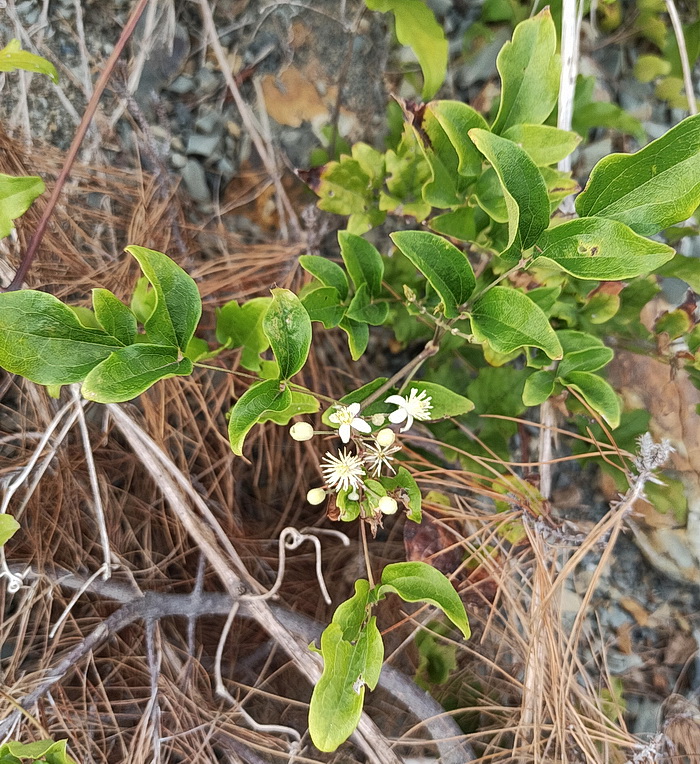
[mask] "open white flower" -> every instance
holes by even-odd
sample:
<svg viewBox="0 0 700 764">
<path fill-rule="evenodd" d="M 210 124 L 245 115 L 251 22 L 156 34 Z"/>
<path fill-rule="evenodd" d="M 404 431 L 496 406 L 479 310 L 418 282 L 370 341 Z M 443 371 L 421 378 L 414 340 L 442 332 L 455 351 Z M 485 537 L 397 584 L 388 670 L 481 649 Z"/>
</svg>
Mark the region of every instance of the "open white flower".
<svg viewBox="0 0 700 764">
<path fill-rule="evenodd" d="M 329 415 L 328 419 L 331 423 L 339 425 L 339 435 L 343 443 L 349 443 L 351 435 L 351 428 L 366 434 L 371 432 L 371 425 L 363 419 L 357 416 L 361 408 L 359 403 L 352 403 L 348 406 L 340 405 L 336 406 L 336 411 Z"/>
<path fill-rule="evenodd" d="M 333 488 L 337 491 L 351 488 L 357 491 L 363 484 L 363 478 L 365 474 L 365 470 L 361 460 L 357 455 L 349 453 L 344 449 L 338 452 L 338 457 L 333 456 L 330 452 L 326 453 L 321 466 L 324 477 L 329 488 Z"/>
<path fill-rule="evenodd" d="M 369 473 L 376 477 L 380 475 L 383 465 L 394 474 L 396 472 L 391 463 L 394 459 L 393 454 L 401 450 L 401 446 L 391 443 L 388 445 L 382 445 L 377 437 L 375 437 L 375 443 L 371 445 L 365 445 L 364 450 L 363 459 L 367 467 Z"/>
<path fill-rule="evenodd" d="M 389 421 L 396 424 L 406 421 L 406 424 L 401 428 L 400 432 L 404 432 L 411 428 L 414 420 L 425 421 L 431 418 L 430 413 L 432 409 L 431 398 L 425 390 L 418 392 L 416 388 L 411 388 L 410 392 L 408 397 L 397 395 L 392 395 L 385 399 L 386 403 L 394 404 L 398 407 L 397 410 L 389 414 Z"/>
</svg>

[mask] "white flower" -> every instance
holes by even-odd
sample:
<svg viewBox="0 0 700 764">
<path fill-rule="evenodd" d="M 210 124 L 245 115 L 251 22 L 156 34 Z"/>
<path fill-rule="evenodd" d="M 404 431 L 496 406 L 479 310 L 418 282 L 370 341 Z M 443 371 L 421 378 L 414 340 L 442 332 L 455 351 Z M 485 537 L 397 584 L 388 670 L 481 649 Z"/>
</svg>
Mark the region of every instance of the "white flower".
<svg viewBox="0 0 700 764">
<path fill-rule="evenodd" d="M 296 441 L 300 442 L 307 441 L 313 438 L 314 432 L 312 425 L 306 422 L 296 422 L 290 429 L 290 436 Z"/>
<path fill-rule="evenodd" d="M 343 443 L 349 443 L 351 435 L 351 428 L 363 433 L 371 433 L 371 426 L 366 421 L 356 415 L 360 412 L 360 403 L 353 403 L 348 406 L 340 405 L 336 406 L 336 411 L 328 416 L 330 423 L 339 425 L 339 435 Z"/>
<path fill-rule="evenodd" d="M 392 395 L 385 399 L 386 403 L 394 404 L 398 407 L 397 410 L 389 414 L 389 421 L 395 424 L 398 424 L 406 420 L 406 424 L 401 428 L 400 432 L 404 432 L 411 428 L 414 420 L 425 421 L 430 419 L 430 412 L 432 409 L 431 398 L 425 390 L 418 392 L 416 388 L 411 388 L 408 398 L 398 395 Z"/>
<path fill-rule="evenodd" d="M 317 505 L 322 504 L 326 497 L 326 491 L 322 488 L 314 488 L 309 490 L 306 497 L 307 501 L 312 505 Z"/>
<path fill-rule="evenodd" d="M 398 508 L 398 503 L 394 498 L 387 496 L 382 496 L 379 501 L 377 508 L 381 513 L 387 515 L 391 515 L 396 513 Z"/>
<path fill-rule="evenodd" d="M 333 488 L 337 491 L 351 488 L 357 491 L 363 484 L 363 478 L 365 471 L 361 460 L 357 455 L 349 453 L 344 449 L 338 452 L 338 458 L 327 452 L 322 464 L 322 471 L 328 487 Z"/>
<path fill-rule="evenodd" d="M 366 445 L 364 448 L 363 460 L 367 466 L 368 472 L 376 477 L 380 475 L 382 466 L 386 466 L 395 475 L 395 470 L 391 464 L 394 459 L 392 455 L 401 449 L 401 446 L 391 444 L 386 446 L 381 444 L 376 436 L 374 445 Z"/>
</svg>

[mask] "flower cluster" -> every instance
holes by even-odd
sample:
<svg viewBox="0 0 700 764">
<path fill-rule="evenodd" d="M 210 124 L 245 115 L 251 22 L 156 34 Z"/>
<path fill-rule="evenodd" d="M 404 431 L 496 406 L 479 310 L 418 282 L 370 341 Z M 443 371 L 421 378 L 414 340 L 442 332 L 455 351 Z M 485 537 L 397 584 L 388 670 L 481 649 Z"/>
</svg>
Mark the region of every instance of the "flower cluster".
<svg viewBox="0 0 700 764">
<path fill-rule="evenodd" d="M 369 490 L 364 482 L 368 479 L 380 479 L 383 474 L 397 474 L 392 463 L 401 447 L 396 440 L 396 434 L 391 428 L 382 426 L 386 419 L 385 414 L 375 414 L 368 419 L 361 417 L 361 403 L 353 403 L 346 405 L 338 404 L 328 418 L 331 423 L 338 426 L 338 435 L 344 445 L 353 442 L 356 448 L 356 453 L 344 446 L 336 455 L 328 451 L 322 459 L 321 469 L 325 482 L 323 487 L 312 488 L 307 495 L 307 500 L 314 505 L 321 504 L 329 492 L 341 493 L 350 501 L 360 501 Z M 409 430 L 415 421 L 426 421 L 431 418 L 432 402 L 425 390 L 419 391 L 414 386 L 407 396 L 391 395 L 384 401 L 397 407 L 387 416 L 391 424 L 403 424 L 400 433 Z M 388 495 L 379 497 L 372 502 L 373 511 L 387 515 L 394 514 L 399 506 L 395 499 Z M 307 441 L 317 434 L 309 423 L 299 422 L 291 427 L 290 434 L 296 441 Z M 373 427 L 383 427 L 373 434 Z"/>
</svg>

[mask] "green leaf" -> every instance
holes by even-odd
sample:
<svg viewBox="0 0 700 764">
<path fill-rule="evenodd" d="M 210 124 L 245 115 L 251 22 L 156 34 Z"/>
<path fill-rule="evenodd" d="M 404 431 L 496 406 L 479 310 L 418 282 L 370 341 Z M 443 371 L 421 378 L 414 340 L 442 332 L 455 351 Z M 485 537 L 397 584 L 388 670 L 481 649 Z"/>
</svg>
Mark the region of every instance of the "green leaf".
<svg viewBox="0 0 700 764">
<path fill-rule="evenodd" d="M 195 281 L 172 260 L 166 255 L 156 251 L 133 245 L 125 248 L 138 262 L 144 274 L 152 286 L 155 293 L 155 305 L 152 313 L 144 324 L 149 340 L 158 345 L 173 346 L 185 351 L 193 335 L 201 316 L 201 300 Z"/>
<path fill-rule="evenodd" d="M 556 380 L 556 376 L 555 372 L 548 370 L 541 370 L 533 373 L 526 379 L 522 395 L 522 401 L 527 406 L 535 406 L 540 405 L 549 398 L 553 394 Z"/>
<path fill-rule="evenodd" d="M 427 602 L 441 609 L 450 620 L 462 633 L 467 640 L 471 634 L 466 612 L 462 601 L 450 581 L 440 572 L 429 564 L 415 561 L 387 565 L 382 572 L 381 584 L 378 588 L 378 599 L 389 592 L 394 592 L 406 602 Z"/>
<path fill-rule="evenodd" d="M 92 296 L 95 318 L 106 332 L 117 339 L 124 345 L 131 345 L 136 341 L 137 329 L 137 323 L 136 318 L 132 311 L 107 289 L 92 289 Z"/>
<path fill-rule="evenodd" d="M 429 224 L 430 228 L 437 233 L 445 235 L 463 241 L 471 242 L 475 240 L 477 236 L 474 209 L 466 206 L 444 214 L 438 215 L 430 219 Z"/>
<path fill-rule="evenodd" d="M 546 125 L 516 124 L 504 131 L 502 137 L 513 142 L 525 151 L 537 166 L 547 166 L 557 163 L 572 153 L 582 139 L 578 134 Z"/>
<path fill-rule="evenodd" d="M 365 0 L 367 7 L 372 10 L 384 12 L 390 11 L 394 12 L 396 36 L 399 42 L 412 48 L 420 64 L 424 80 L 422 98 L 427 101 L 436 93 L 442 84 L 446 75 L 448 58 L 448 42 L 430 7 L 422 0 Z"/>
<path fill-rule="evenodd" d="M 626 225 L 618 221 L 599 217 L 582 217 L 559 225 L 545 232 L 536 243 L 541 254 L 534 261 L 538 265 L 551 264 L 580 279 L 602 281 L 623 280 L 650 273 L 674 257 L 674 249 L 664 244 L 639 236 Z"/>
<path fill-rule="evenodd" d="M 557 43 L 555 26 L 548 8 L 516 26 L 512 40 L 504 45 L 497 57 L 497 66 L 502 82 L 500 106 L 492 130 L 499 134 L 515 124 L 542 124 L 554 109 L 558 96 L 561 65 L 559 56 L 556 52 Z"/>
<path fill-rule="evenodd" d="M 343 639 L 353 643 L 359 636 L 362 629 L 370 614 L 370 589 L 369 582 L 365 579 L 357 579 L 355 583 L 355 592 L 352 597 L 338 605 L 332 617 L 332 622 L 341 627 Z"/>
<path fill-rule="evenodd" d="M 51 754 L 58 753 L 65 753 L 65 750 L 67 741 L 65 740 L 55 742 L 50 739 L 25 744 L 14 741 L 12 741 L 2 746 L 3 752 L 22 759 L 41 759 Z"/>
<path fill-rule="evenodd" d="M 637 59 L 634 65 L 634 75 L 641 83 L 650 83 L 658 77 L 670 74 L 672 68 L 670 62 L 659 56 L 653 55 L 640 55 Z"/>
<path fill-rule="evenodd" d="M 384 265 L 380 254 L 372 244 L 361 237 L 346 231 L 338 231 L 338 240 L 344 262 L 356 289 L 366 283 L 371 297 L 377 297 L 381 291 L 381 286 L 384 270 Z"/>
<path fill-rule="evenodd" d="M 569 373 L 562 381 L 564 385 L 577 391 L 591 408 L 595 411 L 614 429 L 620 424 L 620 404 L 617 395 L 612 387 L 607 382 L 597 375 L 587 372 L 577 371 Z"/>
<path fill-rule="evenodd" d="M 503 188 L 508 215 L 509 238 L 506 250 L 503 254 L 510 257 L 520 257 L 520 252 L 531 247 L 549 224 L 550 209 L 546 185 L 542 176 L 537 167 L 524 150 L 510 141 L 479 129 L 472 129 L 469 134 L 479 150 L 483 153 L 495 169 Z"/>
<path fill-rule="evenodd" d="M 408 470 L 403 467 L 399 467 L 395 476 L 383 476 L 377 479 L 388 495 L 391 495 L 398 502 L 404 505 L 407 513 L 407 518 L 419 524 L 422 518 L 422 498 L 420 490 L 415 480 Z"/>
<path fill-rule="evenodd" d="M 143 343 L 138 343 L 119 349 L 89 372 L 82 386 L 81 391 L 84 398 L 101 403 L 117 403 L 133 399 L 150 387 L 157 381 L 175 376 L 185 376 L 192 373 L 193 363 L 187 358 L 178 358 L 178 349 Z"/>
<path fill-rule="evenodd" d="M 280 369 L 280 378 L 288 379 L 300 371 L 307 359 L 310 348 L 312 336 L 311 319 L 297 296 L 288 289 L 271 289 L 273 297 L 267 312 L 263 319 L 262 325 Z"/>
<path fill-rule="evenodd" d="M 305 294 L 301 301 L 311 320 L 321 322 L 326 330 L 337 326 L 345 314 L 346 308 L 341 303 L 341 298 L 337 288 L 330 286 L 324 286 L 310 291 Z"/>
<path fill-rule="evenodd" d="M 564 330 L 556 332 L 564 351 L 564 356 L 557 369 L 557 376 L 566 377 L 569 373 L 578 371 L 593 372 L 598 370 L 611 361 L 614 356 L 614 352 L 603 344 L 601 340 L 587 333 L 573 330 Z"/>
<path fill-rule="evenodd" d="M 324 257 L 313 255 L 303 255 L 299 257 L 299 262 L 302 267 L 325 286 L 330 287 L 334 287 L 338 292 L 342 300 L 346 299 L 348 294 L 349 288 L 347 277 L 344 270 L 336 263 Z"/>
<path fill-rule="evenodd" d="M 391 239 L 401 251 L 425 276 L 442 300 L 444 313 L 447 318 L 455 318 L 459 316 L 459 307 L 469 298 L 475 287 L 475 277 L 469 261 L 462 252 L 443 238 L 432 233 L 420 231 L 402 231 L 391 234 Z"/>
<path fill-rule="evenodd" d="M 23 215 L 35 199 L 44 192 L 45 187 L 41 178 L 35 176 L 17 177 L 0 174 L 0 239 L 8 236 L 14 228 L 13 221 Z"/>
<path fill-rule="evenodd" d="M 686 282 L 695 292 L 700 294 L 700 258 L 687 256 L 677 253 L 672 259 L 657 270 L 658 275 L 677 278 Z"/>
<path fill-rule="evenodd" d="M 151 287 L 147 278 L 144 276 L 139 278 L 135 287 L 130 304 L 130 308 L 136 317 L 138 322 L 144 326 L 152 314 L 155 307 L 156 299 L 156 293 Z"/>
<path fill-rule="evenodd" d="M 0 49 L 0 72 L 11 72 L 18 69 L 47 75 L 55 84 L 58 84 L 58 75 L 54 65 L 44 58 L 21 49 L 21 42 L 17 39 L 11 39 L 9 43 L 2 49 Z"/>
<path fill-rule="evenodd" d="M 360 719 L 364 700 L 366 675 L 369 671 L 376 674 L 383 661 L 383 642 L 376 624 L 376 617 L 372 617 L 355 642 L 350 642 L 343 639 L 341 626 L 332 622 L 324 631 L 321 637 L 321 650 L 324 662 L 323 673 L 313 691 L 309 709 L 309 732 L 313 743 L 320 751 L 333 752 L 354 732 Z"/>
<path fill-rule="evenodd" d="M 92 368 L 109 356 L 122 343 L 100 330 L 85 328 L 71 309 L 50 294 L 31 290 L 0 293 L 0 367 L 42 385 L 68 384 L 82 381 Z"/>
<path fill-rule="evenodd" d="M 19 530 L 20 526 L 18 522 L 10 515 L 4 513 L 0 515 L 0 547 L 4 546 L 11 537 Z"/>
<path fill-rule="evenodd" d="M 450 140 L 440 124 L 426 108 L 420 132 L 415 126 L 411 125 L 430 169 L 430 175 L 422 189 L 423 201 L 435 208 L 452 208 L 463 204 L 466 200 L 470 181 L 457 172 L 459 160 L 456 152 Z"/>
<path fill-rule="evenodd" d="M 376 326 L 381 325 L 386 321 L 389 312 L 389 308 L 387 302 L 372 303 L 367 284 L 363 283 L 358 288 L 347 310 L 347 315 L 350 319 Z"/>
<path fill-rule="evenodd" d="M 661 137 L 634 154 L 612 154 L 605 157 L 594 167 L 585 189 L 576 199 L 576 210 L 581 217 L 596 216 L 617 220 L 627 225 L 639 234 L 650 236 L 669 226 L 688 218 L 700 204 L 700 114 L 684 120 Z"/>
<path fill-rule="evenodd" d="M 270 305 L 272 299 L 268 297 L 252 298 L 241 306 L 234 300 L 227 303 L 217 311 L 216 336 L 218 341 L 232 348 L 243 347 L 243 352 L 241 356 L 241 364 L 244 368 L 258 372 L 262 366 L 260 356 L 269 346 L 269 342 L 262 328 L 263 319 Z"/>
<path fill-rule="evenodd" d="M 357 361 L 364 353 L 367 347 L 369 340 L 369 329 L 366 323 L 357 321 L 345 316 L 338 326 L 347 334 L 348 342 L 352 360 Z"/>
<path fill-rule="evenodd" d="M 417 393 L 425 390 L 431 400 L 430 420 L 459 416 L 473 410 L 474 406 L 473 402 L 467 398 L 454 392 L 443 386 L 432 382 L 414 381 L 403 389 L 402 395 L 406 396 L 410 395 L 410 390 L 415 388 Z"/>
<path fill-rule="evenodd" d="M 527 296 L 547 314 L 552 308 L 561 294 L 561 287 L 556 286 L 550 287 L 537 287 L 528 291 L 527 292 Z"/>
<path fill-rule="evenodd" d="M 592 128 L 606 128 L 619 131 L 621 133 L 633 136 L 638 142 L 642 143 L 646 141 L 646 132 L 640 121 L 626 112 L 616 104 L 608 102 L 593 101 L 574 108 L 573 127 L 584 139 Z"/>
<path fill-rule="evenodd" d="M 571 172 L 563 172 L 550 167 L 541 167 L 540 171 L 547 187 L 547 192 L 550 204 L 550 212 L 554 212 L 564 198 L 580 191 L 580 186 L 571 176 Z"/>
<path fill-rule="evenodd" d="M 479 342 L 488 341 L 492 348 L 500 353 L 510 353 L 522 347 L 536 347 L 541 349 L 553 360 L 562 358 L 562 347 L 545 314 L 536 304 L 525 295 L 510 288 L 497 286 L 492 288 L 474 302 L 471 318 L 473 332 Z"/>
<path fill-rule="evenodd" d="M 242 449 L 245 438 L 250 430 L 268 410 L 280 412 L 289 407 L 292 402 L 292 395 L 288 388 L 280 390 L 280 380 L 266 380 L 253 385 L 237 400 L 230 413 L 228 432 L 232 451 L 237 455 L 242 456 Z"/>
<path fill-rule="evenodd" d="M 297 391 L 291 390 L 291 402 L 288 407 L 280 411 L 269 410 L 262 415 L 257 422 L 262 423 L 271 421 L 279 425 L 287 425 L 293 417 L 308 414 L 312 414 L 318 412 L 320 407 L 319 401 L 311 395 Z"/>
<path fill-rule="evenodd" d="M 482 160 L 479 153 L 468 135 L 468 131 L 472 128 L 489 129 L 482 115 L 466 104 L 458 101 L 440 100 L 426 105 L 426 111 L 434 116 L 439 123 L 452 144 L 458 157 L 458 170 L 459 174 L 470 178 L 477 177 L 481 171 Z"/>
<path fill-rule="evenodd" d="M 481 208 L 497 223 L 508 223 L 509 219 L 509 213 L 504 194 L 503 187 L 496 172 L 492 167 L 487 167 L 479 177 L 473 189 L 476 201 Z"/>
</svg>

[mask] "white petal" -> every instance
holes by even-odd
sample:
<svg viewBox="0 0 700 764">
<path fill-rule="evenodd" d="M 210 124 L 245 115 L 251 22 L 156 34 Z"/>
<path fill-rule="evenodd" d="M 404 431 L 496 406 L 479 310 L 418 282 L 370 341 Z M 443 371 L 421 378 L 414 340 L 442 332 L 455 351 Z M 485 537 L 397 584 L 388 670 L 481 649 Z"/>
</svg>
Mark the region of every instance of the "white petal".
<svg viewBox="0 0 700 764">
<path fill-rule="evenodd" d="M 407 410 L 401 408 L 389 414 L 389 421 L 395 424 L 399 424 L 405 420 L 407 416 Z"/>
<path fill-rule="evenodd" d="M 360 409 L 360 403 L 355 402 L 351 404 L 347 407 L 347 411 L 354 416 L 359 413 Z"/>
<path fill-rule="evenodd" d="M 359 432 L 370 433 L 372 428 L 370 424 L 362 419 L 358 418 L 352 419 L 351 426 Z"/>
<path fill-rule="evenodd" d="M 400 406 L 404 406 L 407 402 L 405 398 L 399 395 L 390 395 L 384 402 L 394 404 Z"/>
<path fill-rule="evenodd" d="M 350 424 L 344 422 L 339 428 L 339 435 L 343 443 L 347 443 L 350 441 L 351 431 Z"/>
<path fill-rule="evenodd" d="M 339 419 L 338 414 L 334 412 L 334 413 L 329 414 L 328 418 L 331 423 L 337 424 L 339 423 Z"/>
<path fill-rule="evenodd" d="M 400 430 L 400 432 L 405 432 L 411 428 L 413 424 L 413 418 L 414 417 L 409 414 L 408 415 L 406 424 Z"/>
</svg>

